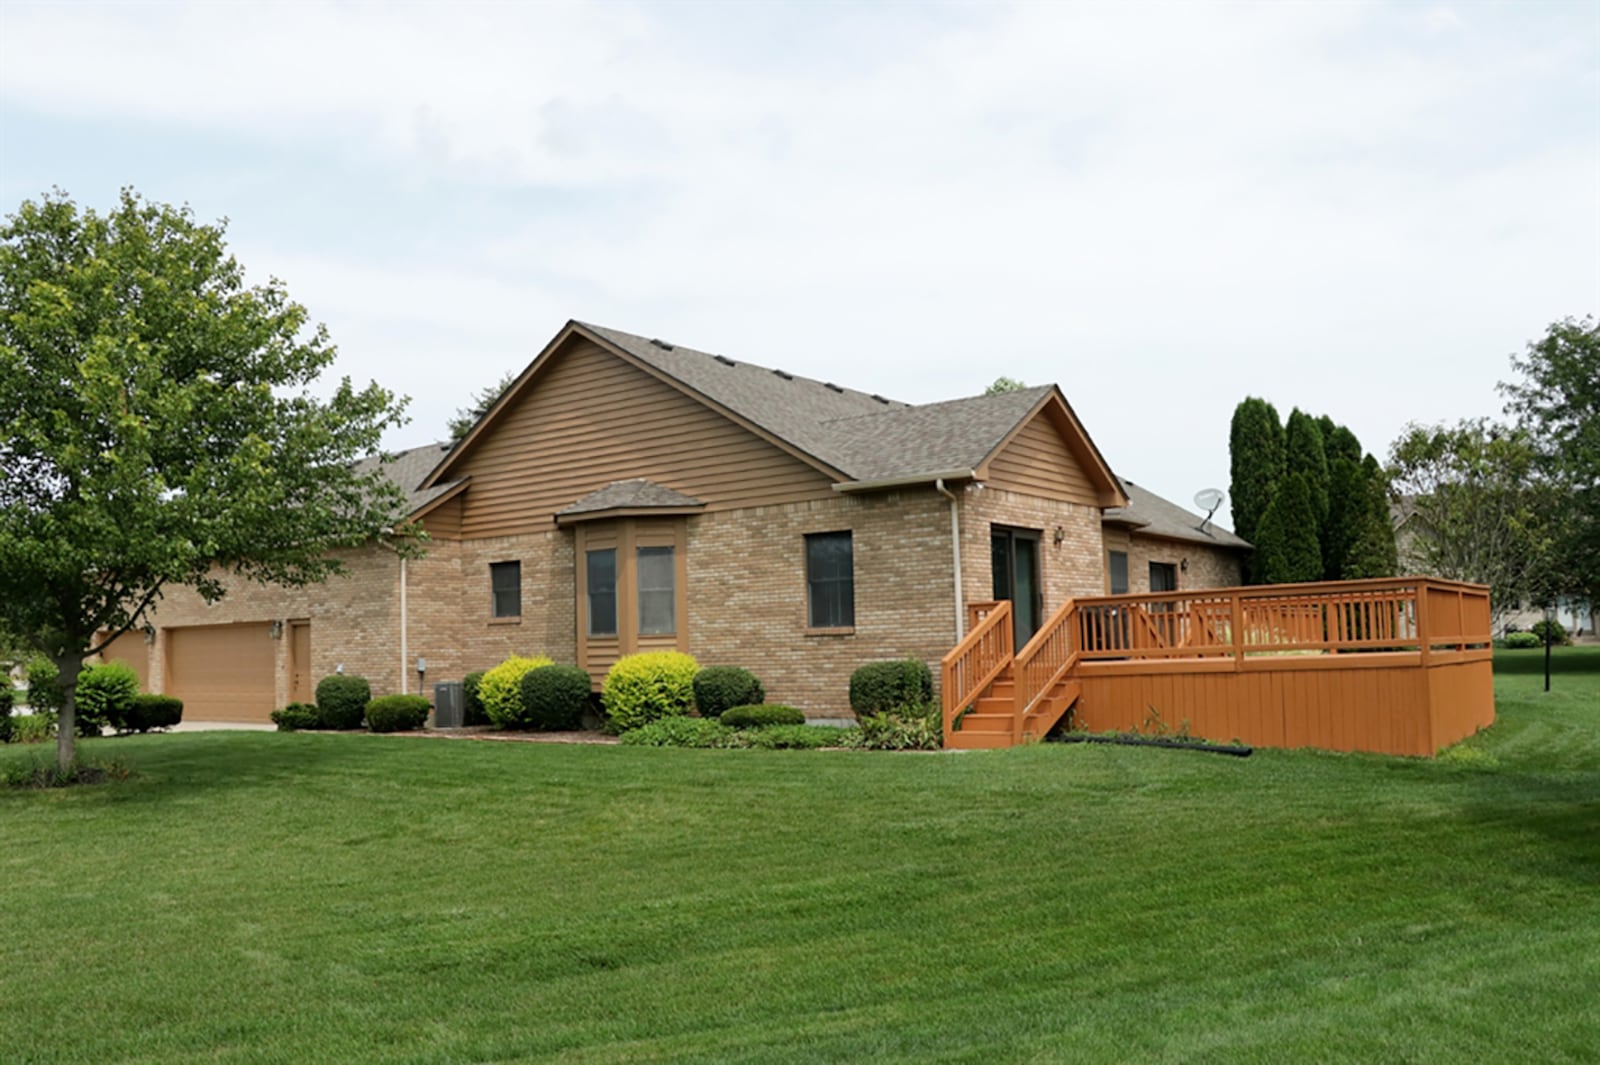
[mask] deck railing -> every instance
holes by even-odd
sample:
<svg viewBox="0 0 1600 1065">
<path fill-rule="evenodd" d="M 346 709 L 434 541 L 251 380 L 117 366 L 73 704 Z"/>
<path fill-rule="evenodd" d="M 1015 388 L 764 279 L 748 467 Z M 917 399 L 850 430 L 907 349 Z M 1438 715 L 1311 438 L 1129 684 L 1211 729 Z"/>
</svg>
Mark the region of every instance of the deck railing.
<svg viewBox="0 0 1600 1065">
<path fill-rule="evenodd" d="M 1014 636 L 1011 601 L 968 603 L 968 632 L 965 638 L 943 658 L 941 665 L 941 694 L 944 734 L 948 737 L 953 730 L 956 718 L 1002 674 L 1013 660 Z"/>
<path fill-rule="evenodd" d="M 1392 578 L 1386 579 L 1083 598 L 1077 600 L 1080 656 L 1086 660 L 1260 655 L 1297 652 L 1334 653 L 1386 650 L 1426 651 L 1437 646 L 1460 648 L 1486 645 L 1490 636 L 1488 592 L 1480 586 L 1431 578 Z"/>
<path fill-rule="evenodd" d="M 1014 742 L 1020 742 L 1022 728 L 1027 716 L 1041 697 L 1075 666 L 1078 660 L 1079 629 L 1075 623 L 1077 608 L 1075 601 L 1069 600 L 1044 623 L 1023 649 L 1017 652 L 1013 670 L 1014 684 Z"/>
</svg>

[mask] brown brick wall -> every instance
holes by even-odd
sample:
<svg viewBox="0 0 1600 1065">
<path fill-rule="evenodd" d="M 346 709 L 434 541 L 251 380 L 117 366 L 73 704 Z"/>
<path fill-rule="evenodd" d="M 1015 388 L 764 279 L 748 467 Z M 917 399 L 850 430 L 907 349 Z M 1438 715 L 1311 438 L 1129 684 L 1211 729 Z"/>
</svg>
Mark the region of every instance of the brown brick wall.
<svg viewBox="0 0 1600 1065">
<path fill-rule="evenodd" d="M 1142 536 L 1114 526 L 1106 526 L 1103 538 L 1105 551 L 1119 550 L 1127 552 L 1129 557 L 1129 594 L 1149 593 L 1149 564 L 1156 561 L 1178 566 L 1178 589 L 1183 590 L 1230 587 L 1242 584 L 1242 555 L 1238 552 L 1206 544 Z"/>
<path fill-rule="evenodd" d="M 1044 499 L 989 487 L 981 489 L 968 488 L 963 492 L 961 524 L 964 601 L 992 600 L 994 594 L 990 538 L 992 525 L 1038 530 L 1040 534 L 1040 563 L 1043 592 L 1043 618 L 1047 618 L 1069 598 L 1102 593 L 1104 577 L 1100 511 L 1096 507 Z M 1055 543 L 1054 534 L 1058 526 L 1064 535 L 1061 544 Z"/>
<path fill-rule="evenodd" d="M 701 515 L 688 520 L 688 604 L 691 650 L 702 665 L 739 665 L 753 670 L 762 679 L 769 701 L 798 706 L 814 716 L 847 716 L 849 673 L 868 661 L 911 656 L 927 661 L 937 677 L 938 660 L 953 643 L 955 612 L 947 501 L 930 489 L 914 489 Z M 855 591 L 855 626 L 850 633 L 819 633 L 808 630 L 804 535 L 849 529 L 852 533 Z"/>
</svg>

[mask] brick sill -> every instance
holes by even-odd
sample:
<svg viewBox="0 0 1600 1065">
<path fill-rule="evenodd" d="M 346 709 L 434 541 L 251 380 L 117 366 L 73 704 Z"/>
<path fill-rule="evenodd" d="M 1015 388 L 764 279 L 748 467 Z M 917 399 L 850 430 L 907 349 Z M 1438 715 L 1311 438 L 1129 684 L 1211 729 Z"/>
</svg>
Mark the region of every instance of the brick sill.
<svg viewBox="0 0 1600 1065">
<path fill-rule="evenodd" d="M 804 635 L 808 637 L 828 637 L 853 636 L 855 631 L 853 627 L 839 627 L 837 628 L 809 628 L 804 631 Z"/>
<path fill-rule="evenodd" d="M 518 617 L 496 618 L 491 618 L 487 620 L 487 624 L 491 626 L 518 625 L 522 624 L 522 619 L 519 615 Z"/>
</svg>

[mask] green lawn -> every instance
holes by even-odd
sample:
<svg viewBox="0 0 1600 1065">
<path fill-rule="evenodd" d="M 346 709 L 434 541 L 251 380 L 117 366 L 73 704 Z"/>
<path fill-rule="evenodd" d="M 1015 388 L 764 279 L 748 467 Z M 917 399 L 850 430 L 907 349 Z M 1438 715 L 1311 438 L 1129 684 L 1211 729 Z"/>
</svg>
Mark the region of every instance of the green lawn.
<svg viewBox="0 0 1600 1065">
<path fill-rule="evenodd" d="M 0 793 L 0 1059 L 9 1062 L 930 1061 L 1593 1062 L 1600 1053 L 1600 651 L 1563 651 L 1552 695 L 1541 694 L 1538 651 L 1501 659 L 1498 725 L 1437 762 L 1280 751 L 1241 760 L 1200 753 L 1080 745 L 943 755 L 675 750 L 457 742 L 377 737 L 216 733 L 92 741 L 89 755 L 124 759 L 133 779 L 69 791 Z M 8 747 L 0 766 L 36 754 Z"/>
</svg>

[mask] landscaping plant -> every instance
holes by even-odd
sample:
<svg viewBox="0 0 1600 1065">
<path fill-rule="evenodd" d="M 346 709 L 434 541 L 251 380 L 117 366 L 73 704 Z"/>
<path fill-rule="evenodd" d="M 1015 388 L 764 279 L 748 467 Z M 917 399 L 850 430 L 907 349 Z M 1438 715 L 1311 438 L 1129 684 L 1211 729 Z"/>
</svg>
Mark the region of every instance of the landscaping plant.
<svg viewBox="0 0 1600 1065">
<path fill-rule="evenodd" d="M 156 694 L 143 693 L 134 696 L 122 714 L 112 718 L 111 725 L 120 733 L 144 733 L 157 729 L 171 728 L 182 722 L 183 700 L 171 696 Z"/>
<path fill-rule="evenodd" d="M 381 696 L 370 701 L 365 708 L 365 723 L 370 731 L 377 733 L 419 730 L 425 725 L 431 708 L 428 699 L 422 696 L 405 694 Z"/>
<path fill-rule="evenodd" d="M 522 716 L 518 726 L 549 731 L 573 730 L 580 727 L 583 713 L 590 707 L 591 679 L 587 671 L 573 666 L 551 664 L 528 671 L 521 679 L 521 698 Z"/>
<path fill-rule="evenodd" d="M 699 667 L 692 656 L 679 652 L 646 652 L 623 657 L 608 670 L 602 694 L 602 704 L 606 714 L 608 730 L 620 733 L 665 717 L 680 716 L 689 713 L 694 701 L 693 681 Z"/>
<path fill-rule="evenodd" d="M 535 669 L 553 664 L 551 659 L 543 656 L 526 657 L 513 655 L 483 674 L 477 693 L 489 722 L 501 729 L 513 729 L 524 727 L 521 723 L 524 717 L 521 682 L 524 675 Z"/>
<path fill-rule="evenodd" d="M 117 722 L 124 719 L 133 700 L 139 694 L 138 677 L 131 667 L 121 662 L 109 662 L 86 668 L 79 674 L 77 684 L 77 726 L 82 736 L 98 736 L 105 727 L 117 727 Z"/>
<path fill-rule="evenodd" d="M 467 726 L 475 726 L 486 725 L 490 723 L 480 696 L 480 685 L 486 671 L 468 672 L 462 679 L 463 701 L 463 723 Z"/>
<path fill-rule="evenodd" d="M 365 678 L 356 675 L 334 674 L 321 679 L 316 690 L 316 704 L 318 712 L 318 728 L 334 730 L 352 730 L 361 728 L 367 703 L 372 699 L 370 684 Z"/>
<path fill-rule="evenodd" d="M 720 717 L 721 723 L 734 728 L 758 728 L 776 725 L 802 725 L 806 723 L 805 713 L 800 709 L 780 704 L 738 705 L 725 710 Z"/>
<path fill-rule="evenodd" d="M 719 718 L 728 708 L 761 704 L 765 699 L 765 692 L 759 679 L 749 670 L 735 666 L 709 666 L 699 670 L 693 681 L 694 702 L 701 717 Z"/>
<path fill-rule="evenodd" d="M 930 668 L 919 659 L 909 658 L 904 660 L 873 662 L 859 667 L 851 675 L 849 691 L 850 704 L 859 719 L 866 715 L 879 714 L 909 706 L 920 706 L 932 698 L 932 678 Z"/>
<path fill-rule="evenodd" d="M 303 703 L 292 703 L 271 713 L 270 717 L 280 732 L 290 732 L 302 730 L 314 730 L 321 727 L 321 717 L 316 706 Z"/>
</svg>

